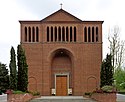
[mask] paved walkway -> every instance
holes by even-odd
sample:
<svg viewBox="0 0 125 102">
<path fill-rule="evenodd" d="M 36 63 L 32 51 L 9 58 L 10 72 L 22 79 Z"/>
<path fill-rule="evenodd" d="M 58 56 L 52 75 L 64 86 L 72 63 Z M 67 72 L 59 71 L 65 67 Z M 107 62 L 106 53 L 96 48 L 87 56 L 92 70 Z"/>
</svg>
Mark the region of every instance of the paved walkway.
<svg viewBox="0 0 125 102">
<path fill-rule="evenodd" d="M 63 96 L 65 97 L 61 96 L 42 96 L 42 97 L 29 101 L 32 102 L 98 102 L 93 100 L 92 99 L 86 98 L 82 96 Z"/>
<path fill-rule="evenodd" d="M 117 94 L 117 102 L 125 102 L 125 95 L 119 94 Z"/>
<path fill-rule="evenodd" d="M 86 98 L 82 96 L 42 96 L 42 97 L 29 101 L 32 102 L 97 102 L 91 99 L 87 98 Z"/>
<path fill-rule="evenodd" d="M 1 95 L 0 96 L 0 102 L 7 102 L 7 95 L 5 94 Z"/>
<path fill-rule="evenodd" d="M 62 102 L 64 102 L 64 100 L 65 98 L 66 102 L 94 102 L 96 101 L 91 101 L 87 100 L 87 98 L 81 96 L 77 96 L 76 98 L 76 96 L 72 96 L 68 97 L 67 95 L 67 97 L 55 96 L 49 97 L 51 96 L 45 96 L 47 97 L 42 96 L 42 97 L 38 99 L 41 99 L 45 100 L 40 102 L 53 102 L 55 101 L 48 101 L 52 99 L 57 100 L 55 102 L 61 102 L 59 99 L 63 100 Z M 117 101 L 115 102 L 125 102 L 125 95 L 119 94 L 117 94 Z M 72 100 L 74 99 L 78 99 L 80 101 Z M 36 100 L 34 101 L 30 101 L 33 102 L 38 102 Z M 86 100 L 84 101 L 80 99 L 82 99 Z M 71 101 L 67 100 L 70 99 L 71 99 Z M 48 100 L 47 101 L 47 99 L 48 99 Z"/>
<path fill-rule="evenodd" d="M 43 96 L 40 98 L 44 99 L 48 99 L 46 98 L 50 99 L 54 98 L 52 99 L 59 99 L 59 98 L 63 99 L 67 99 L 72 98 L 72 100 L 75 99 L 76 99 L 76 98 L 80 100 L 81 98 L 86 99 L 86 98 L 81 97 L 83 96 L 73 97 L 75 96 L 67 97 L 56 97 L 58 96 L 48 97 L 49 96 L 43 97 Z M 117 94 L 117 102 L 125 102 L 125 95 L 119 94 Z M 1 95 L 0 96 L 0 102 L 7 102 L 7 95 L 5 94 Z M 48 101 L 43 101 L 46 102 L 50 102 Z M 72 102 L 73 102 L 74 101 L 72 101 Z"/>
<path fill-rule="evenodd" d="M 39 98 L 46 99 L 89 99 L 82 96 L 42 96 Z"/>
</svg>

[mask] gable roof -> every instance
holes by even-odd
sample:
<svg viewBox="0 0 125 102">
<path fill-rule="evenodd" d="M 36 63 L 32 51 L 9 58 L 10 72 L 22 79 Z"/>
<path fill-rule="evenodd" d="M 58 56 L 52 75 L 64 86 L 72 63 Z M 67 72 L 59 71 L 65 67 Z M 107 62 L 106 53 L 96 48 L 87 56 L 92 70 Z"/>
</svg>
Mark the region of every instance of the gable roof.
<svg viewBox="0 0 125 102">
<path fill-rule="evenodd" d="M 56 21 L 70 21 L 77 22 L 81 22 L 83 21 L 73 15 L 62 9 L 61 9 L 57 11 L 43 19 L 40 21 L 43 22 Z"/>
<path fill-rule="evenodd" d="M 78 18 L 66 11 L 61 8 L 60 10 L 59 8 L 59 10 L 55 12 L 43 19 L 39 21 L 18 21 L 21 23 L 45 23 L 43 22 L 48 23 L 46 22 L 50 23 L 48 22 L 53 23 L 51 22 L 57 23 L 55 22 L 60 23 L 62 23 L 65 22 L 63 23 L 67 22 L 80 23 L 101 23 L 101 24 L 105 21 L 82 21 L 82 20 Z"/>
</svg>

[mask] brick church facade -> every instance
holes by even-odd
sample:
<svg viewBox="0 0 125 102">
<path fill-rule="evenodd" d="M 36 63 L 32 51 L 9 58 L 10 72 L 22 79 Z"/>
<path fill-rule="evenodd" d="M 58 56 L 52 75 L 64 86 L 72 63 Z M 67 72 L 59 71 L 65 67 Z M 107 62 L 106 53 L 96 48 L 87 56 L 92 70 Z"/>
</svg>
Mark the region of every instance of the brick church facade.
<svg viewBox="0 0 125 102">
<path fill-rule="evenodd" d="M 82 95 L 86 92 L 90 92 L 94 90 L 100 86 L 100 70 L 102 59 L 102 25 L 103 21 L 83 21 L 74 16 L 66 11 L 62 9 L 61 9 L 43 19 L 39 21 L 19 21 L 21 26 L 21 44 L 23 47 L 25 51 L 28 65 L 28 90 L 31 91 L 36 91 L 40 92 L 41 95 L 45 95 L 49 96 L 54 95 L 59 96 L 78 95 Z"/>
</svg>

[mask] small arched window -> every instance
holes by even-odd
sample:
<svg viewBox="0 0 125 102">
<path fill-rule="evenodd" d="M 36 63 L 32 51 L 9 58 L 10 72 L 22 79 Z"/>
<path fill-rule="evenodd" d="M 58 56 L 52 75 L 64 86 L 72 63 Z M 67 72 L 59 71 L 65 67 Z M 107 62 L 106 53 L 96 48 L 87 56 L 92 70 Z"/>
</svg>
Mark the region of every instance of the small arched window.
<svg viewBox="0 0 125 102">
<path fill-rule="evenodd" d="M 31 42 L 31 27 L 28 27 L 29 38 L 29 42 Z"/>
<path fill-rule="evenodd" d="M 35 29 L 36 28 L 32 27 L 32 41 L 35 42 Z"/>
<path fill-rule="evenodd" d="M 47 27 L 47 42 L 49 42 L 49 27 Z"/>
<path fill-rule="evenodd" d="M 66 40 L 68 43 L 69 36 L 68 27 L 66 27 Z"/>
<path fill-rule="evenodd" d="M 98 42 L 98 27 L 96 27 L 96 42 Z"/>
<path fill-rule="evenodd" d="M 39 29 L 40 28 L 36 27 L 36 42 L 39 42 Z"/>
<path fill-rule="evenodd" d="M 58 30 L 58 40 L 61 41 L 61 27 L 59 27 Z"/>
<path fill-rule="evenodd" d="M 84 31 L 84 42 L 87 42 L 87 28 L 85 26 Z"/>
<path fill-rule="evenodd" d="M 63 26 L 62 31 L 62 41 L 65 41 L 65 28 Z"/>
<path fill-rule="evenodd" d="M 51 27 L 51 41 L 53 41 L 53 27 Z"/>
<path fill-rule="evenodd" d="M 91 42 L 91 30 L 89 26 L 88 31 L 88 42 Z"/>
<path fill-rule="evenodd" d="M 70 42 L 72 42 L 72 27 L 70 27 Z"/>
<path fill-rule="evenodd" d="M 27 27 L 25 27 L 25 42 L 27 42 Z"/>
<path fill-rule="evenodd" d="M 92 27 L 92 42 L 94 42 L 94 27 Z"/>
<path fill-rule="evenodd" d="M 74 42 L 76 42 L 76 27 L 74 27 Z"/>
</svg>

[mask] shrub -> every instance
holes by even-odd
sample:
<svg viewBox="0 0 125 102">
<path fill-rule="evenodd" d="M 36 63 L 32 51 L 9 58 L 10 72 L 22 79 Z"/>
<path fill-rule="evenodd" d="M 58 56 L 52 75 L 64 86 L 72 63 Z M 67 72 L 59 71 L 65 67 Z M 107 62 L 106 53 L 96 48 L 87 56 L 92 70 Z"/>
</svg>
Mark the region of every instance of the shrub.
<svg viewBox="0 0 125 102">
<path fill-rule="evenodd" d="M 87 96 L 91 97 L 91 96 L 93 92 L 85 92 L 84 95 Z"/>
<path fill-rule="evenodd" d="M 121 89 L 123 90 L 119 90 L 118 93 L 121 94 L 125 94 L 125 89 Z"/>
<path fill-rule="evenodd" d="M 121 91 L 117 93 L 122 94 L 124 94 L 125 96 L 125 92 L 121 92 Z"/>
<path fill-rule="evenodd" d="M 33 92 L 28 92 L 30 93 L 34 96 L 36 96 L 40 95 L 40 92 L 35 91 Z"/>
<path fill-rule="evenodd" d="M 13 91 L 13 94 L 24 94 L 27 93 L 19 90 L 18 90 L 17 91 Z"/>
<path fill-rule="evenodd" d="M 2 95 L 2 91 L 0 89 L 0 95 Z"/>
<path fill-rule="evenodd" d="M 85 92 L 85 95 L 90 95 L 92 93 L 88 92 Z"/>
<path fill-rule="evenodd" d="M 101 89 L 105 92 L 113 92 L 114 91 L 114 87 L 112 86 L 105 85 L 107 86 L 103 86 Z"/>
<path fill-rule="evenodd" d="M 8 90 L 7 89 L 5 93 L 8 94 L 12 94 L 13 92 L 13 90 L 9 89 Z"/>
</svg>

